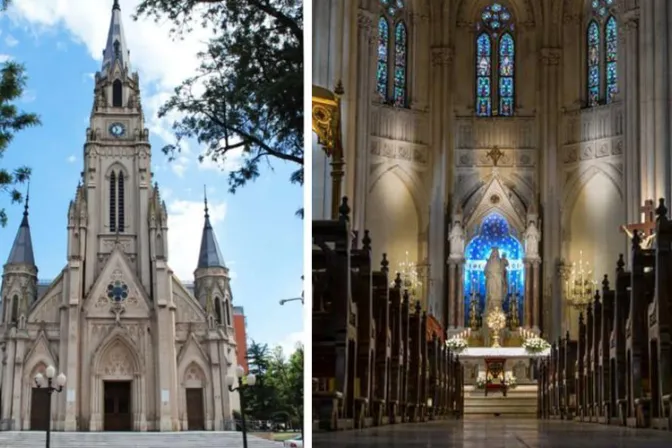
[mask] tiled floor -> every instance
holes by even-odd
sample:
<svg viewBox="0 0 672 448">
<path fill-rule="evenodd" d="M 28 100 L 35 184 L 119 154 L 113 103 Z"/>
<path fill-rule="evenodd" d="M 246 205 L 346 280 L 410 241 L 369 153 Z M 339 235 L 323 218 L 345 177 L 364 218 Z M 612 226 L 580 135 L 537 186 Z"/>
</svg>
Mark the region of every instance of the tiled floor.
<svg viewBox="0 0 672 448">
<path fill-rule="evenodd" d="M 596 448 L 629 448 L 636 447 L 657 448 L 672 448 L 672 433 L 654 430 L 633 430 L 617 427 L 592 424 L 529 420 L 506 420 L 493 418 L 487 419 L 433 422 L 422 424 L 394 425 L 365 430 L 331 433 L 317 433 L 313 435 L 313 448 L 344 448 L 348 447 L 367 448 L 399 447 L 432 448 L 448 447 L 481 448 L 579 448 L 583 447 Z"/>
</svg>

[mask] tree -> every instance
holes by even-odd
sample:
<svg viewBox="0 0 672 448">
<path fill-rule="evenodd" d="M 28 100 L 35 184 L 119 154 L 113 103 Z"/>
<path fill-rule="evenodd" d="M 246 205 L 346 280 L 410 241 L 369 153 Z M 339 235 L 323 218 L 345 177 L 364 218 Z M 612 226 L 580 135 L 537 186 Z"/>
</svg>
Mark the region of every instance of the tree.
<svg viewBox="0 0 672 448">
<path fill-rule="evenodd" d="M 303 184 L 304 145 L 303 140 L 303 54 L 302 0 L 142 0 L 136 11 L 136 18 L 143 16 L 154 17 L 157 21 L 166 17 L 174 24 L 172 31 L 174 37 L 181 37 L 192 30 L 195 24 L 212 29 L 214 34 L 207 44 L 207 49 L 199 55 L 201 62 L 196 75 L 184 81 L 158 113 L 162 117 L 176 112 L 182 117 L 172 125 L 176 135 L 176 143 L 164 147 L 163 151 L 173 158 L 182 150 L 182 142 L 186 139 L 194 139 L 206 148 L 203 157 L 219 162 L 233 155 L 232 151 L 242 151 L 242 164 L 229 173 L 228 181 L 231 193 L 259 177 L 261 164 L 279 160 L 299 165 L 289 178 L 292 183 Z"/>
<path fill-rule="evenodd" d="M 23 112 L 15 104 L 22 96 L 26 87 L 27 79 L 24 66 L 13 61 L 7 61 L 0 70 L 0 159 L 4 155 L 16 133 L 30 127 L 40 125 L 39 117 L 35 114 Z M 22 202 L 22 193 L 16 188 L 21 184 L 29 180 L 31 169 L 23 166 L 18 168 L 11 169 L 0 167 L 0 191 L 10 196 L 12 203 Z M 8 219 L 6 211 L 3 207 L 0 211 L 0 225 L 6 226 Z M 4 11 L 12 0 L 3 0 L 0 4 L 0 10 Z"/>
</svg>

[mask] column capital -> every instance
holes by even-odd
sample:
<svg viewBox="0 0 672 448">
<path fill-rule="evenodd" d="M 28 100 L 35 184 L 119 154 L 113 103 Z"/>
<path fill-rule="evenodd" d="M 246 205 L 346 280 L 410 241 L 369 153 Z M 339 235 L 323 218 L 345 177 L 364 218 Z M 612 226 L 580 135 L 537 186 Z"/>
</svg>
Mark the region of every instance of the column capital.
<svg viewBox="0 0 672 448">
<path fill-rule="evenodd" d="M 545 47 L 540 49 L 539 55 L 539 59 L 542 65 L 549 66 L 555 66 L 559 65 L 561 58 L 562 52 L 562 48 L 550 47 Z"/>
<path fill-rule="evenodd" d="M 360 9 L 358 12 L 358 28 L 362 29 L 362 31 L 366 32 L 370 32 L 373 27 L 374 20 L 371 12 L 364 10 Z"/>
<path fill-rule="evenodd" d="M 457 258 L 453 257 L 448 257 L 447 264 L 450 265 L 463 265 L 465 262 L 466 261 L 464 257 Z"/>
<path fill-rule="evenodd" d="M 524 264 L 535 265 L 540 265 L 542 260 L 541 259 L 540 257 L 532 257 L 530 258 L 526 257 L 522 259 Z"/>
</svg>

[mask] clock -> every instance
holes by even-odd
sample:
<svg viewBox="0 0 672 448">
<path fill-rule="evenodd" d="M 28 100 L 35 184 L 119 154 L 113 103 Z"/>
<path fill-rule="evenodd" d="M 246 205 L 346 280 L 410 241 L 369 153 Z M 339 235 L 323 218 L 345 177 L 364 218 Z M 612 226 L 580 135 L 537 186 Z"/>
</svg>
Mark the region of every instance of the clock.
<svg viewBox="0 0 672 448">
<path fill-rule="evenodd" d="M 109 128 L 109 131 L 111 135 L 118 138 L 124 135 L 125 133 L 125 128 L 123 124 L 118 122 L 116 123 L 112 123 Z"/>
</svg>

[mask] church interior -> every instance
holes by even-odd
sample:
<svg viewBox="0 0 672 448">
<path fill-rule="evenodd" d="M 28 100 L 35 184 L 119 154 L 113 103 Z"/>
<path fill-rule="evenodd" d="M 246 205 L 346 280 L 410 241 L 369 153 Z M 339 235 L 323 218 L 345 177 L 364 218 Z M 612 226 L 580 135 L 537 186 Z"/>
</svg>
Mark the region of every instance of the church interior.
<svg viewBox="0 0 672 448">
<path fill-rule="evenodd" d="M 590 433 L 597 447 L 615 435 L 637 444 L 639 433 L 608 432 L 612 426 L 659 429 L 650 441 L 669 440 L 672 421 L 671 285 L 665 272 L 672 268 L 668 241 L 672 236 L 667 207 L 672 185 L 670 139 L 672 84 L 672 4 L 666 1 L 600 0 L 313 0 L 312 124 L 313 416 L 316 445 L 358 438 L 345 430 L 414 422 L 434 442 L 445 436 L 439 426 L 423 427 L 436 419 L 457 425 L 465 438 L 477 430 L 471 419 L 520 422 L 528 437 L 562 433 L 562 424 Z M 400 435 L 377 430 L 375 438 L 399 442 Z"/>
</svg>

